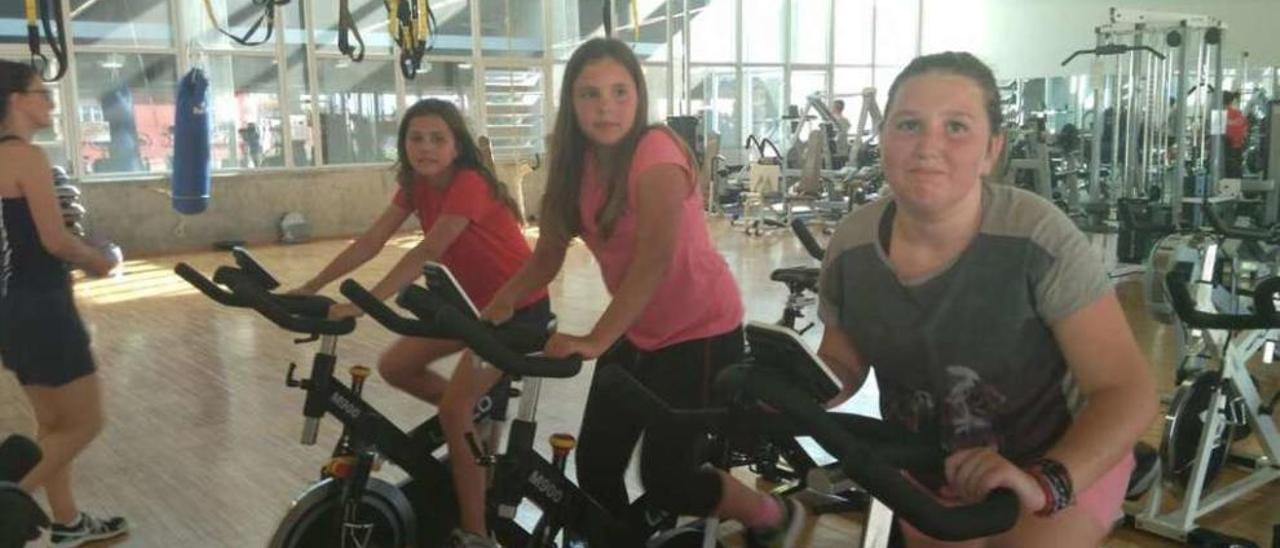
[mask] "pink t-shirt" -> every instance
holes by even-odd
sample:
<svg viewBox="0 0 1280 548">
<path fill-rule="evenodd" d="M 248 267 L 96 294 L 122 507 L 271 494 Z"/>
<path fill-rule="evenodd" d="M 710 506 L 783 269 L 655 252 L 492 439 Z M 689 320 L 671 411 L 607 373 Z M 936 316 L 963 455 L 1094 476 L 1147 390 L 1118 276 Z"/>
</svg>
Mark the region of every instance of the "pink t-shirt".
<svg viewBox="0 0 1280 548">
<path fill-rule="evenodd" d="M 626 333 L 626 337 L 641 350 L 656 350 L 676 343 L 723 334 L 742 325 L 744 310 L 739 290 L 726 262 L 713 245 L 703 213 L 703 200 L 696 187 L 695 173 L 678 142 L 667 131 L 651 130 L 639 140 L 627 178 L 629 187 L 628 206 L 615 225 L 612 237 L 604 241 L 595 221 L 595 215 L 605 200 L 605 189 L 597 178 L 592 154 L 586 154 L 579 205 L 582 221 L 582 237 L 599 263 L 606 286 L 611 294 L 618 291 L 635 254 L 639 173 L 660 164 L 673 164 L 684 170 L 688 179 L 688 193 L 683 201 L 673 258 L 668 271 L 641 315 Z"/>
</svg>

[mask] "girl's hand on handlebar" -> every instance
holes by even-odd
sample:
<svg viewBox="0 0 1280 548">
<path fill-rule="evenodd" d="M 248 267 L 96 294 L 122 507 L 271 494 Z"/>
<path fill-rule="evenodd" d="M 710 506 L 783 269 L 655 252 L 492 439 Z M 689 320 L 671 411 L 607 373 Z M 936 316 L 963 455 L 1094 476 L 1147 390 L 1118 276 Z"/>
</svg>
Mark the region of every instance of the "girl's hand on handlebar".
<svg viewBox="0 0 1280 548">
<path fill-rule="evenodd" d="M 285 293 L 286 295 L 305 296 L 312 296 L 318 291 L 308 284 L 304 284 L 289 290 Z"/>
<path fill-rule="evenodd" d="M 561 333 L 553 333 L 543 349 L 544 355 L 551 358 L 563 358 L 575 355 L 579 356 L 584 360 L 595 359 L 607 350 L 608 345 L 599 343 L 591 338 L 569 335 Z"/>
<path fill-rule="evenodd" d="M 338 320 L 350 317 L 353 318 L 362 316 L 365 312 L 351 303 L 340 303 L 330 306 L 328 317 L 331 320 Z"/>
<path fill-rule="evenodd" d="M 1009 461 L 991 447 L 979 447 L 956 451 L 947 458 L 944 465 L 948 490 L 966 504 L 981 502 L 991 491 L 1002 487 L 1013 491 L 1017 496 L 1023 509 L 1032 512 L 1042 509 L 1045 504 L 1045 496 L 1037 481 L 1031 474 Z"/>
<path fill-rule="evenodd" d="M 489 322 L 495 325 L 500 325 L 510 319 L 514 314 L 514 303 L 504 299 L 495 298 L 481 311 L 480 318 Z"/>
</svg>

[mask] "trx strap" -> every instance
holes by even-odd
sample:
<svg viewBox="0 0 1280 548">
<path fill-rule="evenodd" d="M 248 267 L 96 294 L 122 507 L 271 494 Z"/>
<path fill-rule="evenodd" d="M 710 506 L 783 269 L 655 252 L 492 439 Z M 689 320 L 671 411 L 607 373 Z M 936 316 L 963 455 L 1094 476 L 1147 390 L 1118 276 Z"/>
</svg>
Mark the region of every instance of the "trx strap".
<svg viewBox="0 0 1280 548">
<path fill-rule="evenodd" d="M 427 0 L 383 0 L 388 12 L 388 30 L 394 41 L 400 46 L 401 52 L 399 63 L 402 75 L 407 79 L 412 80 L 420 68 L 423 55 L 432 48 L 436 25 L 435 16 Z"/>
<path fill-rule="evenodd" d="M 613 23 L 612 19 L 613 11 L 613 4 L 612 0 L 605 0 L 602 10 L 602 15 L 605 32 L 605 37 L 612 37 L 613 31 Z M 637 0 L 631 0 L 630 5 L 631 24 L 633 28 L 634 41 L 638 43 L 640 40 L 640 32 L 641 20 L 640 22 Z"/>
<path fill-rule="evenodd" d="M 358 62 L 363 61 L 365 46 L 357 25 L 350 11 L 349 0 L 339 0 L 338 24 L 339 28 L 338 45 L 339 51 L 353 61 Z M 349 36 L 353 36 L 357 45 L 352 46 Z"/>
<path fill-rule="evenodd" d="M 213 27 L 222 34 L 230 38 L 237 43 L 246 46 L 255 46 L 264 44 L 272 40 L 276 7 L 287 5 L 290 0 L 251 0 L 254 7 L 262 7 L 263 12 L 249 28 L 242 37 L 233 34 L 223 28 L 219 23 L 216 17 L 210 0 L 204 0 L 205 9 Z M 265 33 L 260 40 L 254 41 L 250 38 L 262 27 L 265 21 Z"/>
<path fill-rule="evenodd" d="M 640 29 L 641 23 L 638 9 L 637 0 L 631 0 L 631 16 L 633 28 L 634 42 L 639 43 L 640 41 Z"/>
<path fill-rule="evenodd" d="M 31 57 L 31 65 L 39 70 L 44 81 L 53 82 L 61 79 L 68 69 L 67 58 L 67 46 L 62 5 L 59 0 L 25 0 L 25 11 L 27 26 L 28 45 Z M 52 77 L 45 77 L 50 60 L 41 51 L 41 43 L 40 28 L 43 28 L 44 40 L 47 41 L 57 63 L 57 67 Z M 36 66 L 39 59 L 40 66 Z"/>
<path fill-rule="evenodd" d="M 604 0 L 602 8 L 602 15 L 605 34 L 605 38 L 612 37 L 613 32 L 612 15 L 612 0 Z"/>
</svg>

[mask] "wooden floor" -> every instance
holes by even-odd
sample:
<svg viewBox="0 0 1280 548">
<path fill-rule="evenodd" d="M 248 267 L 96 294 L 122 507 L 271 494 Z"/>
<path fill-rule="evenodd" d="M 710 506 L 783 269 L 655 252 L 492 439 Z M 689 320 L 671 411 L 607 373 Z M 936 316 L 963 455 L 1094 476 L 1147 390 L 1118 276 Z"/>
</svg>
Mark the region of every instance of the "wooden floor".
<svg viewBox="0 0 1280 548">
<path fill-rule="evenodd" d="M 338 433 L 336 421 L 326 419 L 317 447 L 300 447 L 302 392 L 283 385 L 289 361 L 307 364 L 314 346 L 294 346 L 290 336 L 249 312 L 216 306 L 171 273 L 174 263 L 184 261 L 207 273 L 226 258 L 213 252 L 130 261 L 125 275 L 117 279 L 79 282 L 76 295 L 93 337 L 104 387 L 108 424 L 103 435 L 79 460 L 75 486 L 83 509 L 122 514 L 130 519 L 134 532 L 121 543 L 128 546 L 263 546 L 291 499 L 314 477 Z M 787 232 L 750 239 L 721 221 L 713 221 L 714 236 L 743 289 L 750 319 L 775 321 L 785 296 L 783 287 L 767 280 L 771 269 L 812 263 Z M 563 331 L 580 334 L 590 327 L 608 301 L 597 268 L 583 246 L 575 246 L 551 291 Z M 1271 523 L 1280 520 L 1280 486 L 1276 485 L 1224 508 L 1203 521 L 1211 527 L 1269 545 Z M 1166 392 L 1171 386 L 1172 330 L 1147 319 L 1136 284 L 1121 284 L 1120 292 L 1130 321 Z M 591 368 L 575 379 L 545 383 L 540 415 L 542 432 L 577 431 Z M 288 247 L 270 246 L 252 250 L 290 286 L 303 280 L 337 252 L 344 242 L 330 241 Z M 365 396 L 396 423 L 407 429 L 434 411 L 373 378 Z M 367 321 L 338 347 L 342 364 L 372 364 L 392 336 L 378 325 Z M 33 431 L 30 409 L 13 376 L 0 373 L 0 433 Z M 808 546 L 851 546 L 860 528 L 858 515 L 820 517 L 811 528 Z M 355 275 L 369 284 L 417 239 L 412 234 L 391 242 L 389 250 Z M 1117 547 L 1177 545 L 1137 531 L 1118 531 L 1106 545 Z M 1267 395 L 1280 387 L 1275 365 L 1256 370 Z M 1158 445 L 1158 424 L 1153 424 L 1146 440 Z M 728 544 L 742 545 L 730 532 Z"/>
</svg>

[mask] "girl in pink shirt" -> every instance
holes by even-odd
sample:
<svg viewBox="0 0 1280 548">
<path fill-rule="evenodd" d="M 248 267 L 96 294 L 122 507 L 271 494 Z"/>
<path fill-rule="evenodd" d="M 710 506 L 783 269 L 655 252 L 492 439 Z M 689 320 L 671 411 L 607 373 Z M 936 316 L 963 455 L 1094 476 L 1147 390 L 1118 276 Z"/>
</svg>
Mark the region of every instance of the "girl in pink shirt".
<svg viewBox="0 0 1280 548">
<path fill-rule="evenodd" d="M 708 407 L 712 381 L 720 369 L 743 359 L 742 299 L 727 265 L 713 246 L 702 212 L 702 201 L 695 184 L 696 166 L 685 144 L 666 127 L 648 125 L 646 86 L 638 62 L 626 43 L 610 39 L 592 39 L 577 49 L 566 66 L 551 151 L 550 170 L 540 223 L 541 235 L 529 262 L 501 289 L 483 315 L 503 321 L 523 295 L 549 283 L 562 267 L 570 240 L 581 236 L 596 259 L 612 300 L 591 331 L 584 335 L 555 334 L 546 346 L 546 355 L 560 357 L 576 354 L 597 361 L 597 367 L 622 367 L 675 408 Z M 585 410 L 576 459 L 579 485 L 616 516 L 624 516 L 629 502 L 623 478 L 635 445 L 644 432 L 640 469 L 647 494 L 656 506 L 685 515 L 715 515 L 744 522 L 759 546 L 793 546 L 804 514 L 797 504 L 757 493 L 724 472 L 702 468 L 704 432 L 684 427 L 648 428 L 639 421 L 628 399 L 593 381 Z"/>
</svg>

